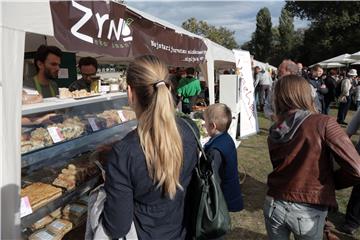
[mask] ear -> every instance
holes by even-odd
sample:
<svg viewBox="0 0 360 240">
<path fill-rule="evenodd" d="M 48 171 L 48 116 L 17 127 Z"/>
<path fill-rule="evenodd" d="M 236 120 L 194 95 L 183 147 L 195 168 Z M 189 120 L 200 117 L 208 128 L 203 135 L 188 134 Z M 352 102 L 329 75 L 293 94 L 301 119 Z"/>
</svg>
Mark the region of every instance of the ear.
<svg viewBox="0 0 360 240">
<path fill-rule="evenodd" d="M 218 129 L 216 127 L 216 123 L 212 122 L 213 123 L 210 123 L 211 128 L 215 130 Z"/>
<path fill-rule="evenodd" d="M 129 84 L 127 87 L 128 101 L 129 105 L 133 108 L 134 108 L 135 100 L 136 95 L 134 91 Z"/>
<path fill-rule="evenodd" d="M 37 59 L 36 64 L 39 69 L 43 69 L 44 63 L 39 60 L 38 61 Z"/>
<path fill-rule="evenodd" d="M 131 107 L 132 103 L 132 90 L 130 86 L 131 85 L 127 85 L 127 91 L 128 99 L 128 103 Z"/>
</svg>

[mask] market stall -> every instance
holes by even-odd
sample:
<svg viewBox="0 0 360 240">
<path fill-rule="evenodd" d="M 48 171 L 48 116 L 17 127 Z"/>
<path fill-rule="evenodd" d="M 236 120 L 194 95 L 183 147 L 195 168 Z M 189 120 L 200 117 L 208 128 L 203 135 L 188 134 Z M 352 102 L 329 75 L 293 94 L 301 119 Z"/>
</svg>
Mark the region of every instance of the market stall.
<svg viewBox="0 0 360 240">
<path fill-rule="evenodd" d="M 40 44 L 55 45 L 77 56 L 93 56 L 100 62 L 128 62 L 137 56 L 145 54 L 155 54 L 171 66 L 200 66 L 205 76 L 209 89 L 210 104 L 215 102 L 214 85 L 214 68 L 235 68 L 235 60 L 233 52 L 209 40 L 198 36 L 143 12 L 114 2 L 84 2 L 66 1 L 60 2 L 0 2 L 0 22 L 1 48 L 0 73 L 0 149 L 1 223 L 0 230 L 2 239 L 19 239 L 22 231 L 27 236 L 32 233 L 29 229 L 39 220 L 54 220 L 58 214 L 58 209 L 81 197 L 97 184 L 100 177 L 98 169 L 94 164 L 88 166 L 80 161 L 84 158 L 96 160 L 91 154 L 98 144 L 107 140 L 120 139 L 137 124 L 129 116 L 125 116 L 126 94 L 121 92 L 75 99 L 71 97 L 67 99 L 49 98 L 38 104 L 21 105 L 23 80 L 24 52 L 35 51 Z M 50 110 L 55 115 L 65 116 L 52 120 L 50 125 L 42 126 L 34 125 L 25 127 L 21 125 L 24 119 L 48 114 Z M 25 208 L 30 204 L 20 197 L 21 187 L 24 195 L 36 191 L 46 191 L 49 195 L 42 199 L 33 200 L 34 209 Z M 50 166 L 51 170 L 48 174 L 45 184 L 30 185 L 36 172 Z M 66 133 L 64 136 L 48 136 L 48 128 Z M 72 213 L 70 208 L 60 214 L 69 218 Z M 62 182 L 64 175 L 78 182 Z M 80 178 L 74 173 L 77 168 L 82 174 Z M 71 229 L 67 222 L 63 223 L 67 230 Z M 80 215 L 76 222 L 84 219 Z M 44 227 L 42 222 L 39 228 Z"/>
<path fill-rule="evenodd" d="M 24 57 L 25 46 L 30 47 L 36 45 L 26 44 L 26 34 L 31 33 L 43 36 L 40 43 L 54 44 L 83 56 L 91 55 L 107 61 L 128 61 L 139 55 L 148 54 L 157 55 L 166 62 L 189 66 L 196 65 L 204 61 L 206 47 L 201 39 L 190 35 L 181 34 L 134 13 L 123 5 L 111 2 L 71 2 L 45 2 L 28 3 L 24 2 L 1 2 L 0 7 L 1 12 L 0 25 L 1 45 L 0 112 L 1 116 L 0 124 L 1 208 L 1 239 L 20 239 L 21 232 L 28 236 L 27 230 L 32 229 L 46 235 L 55 230 L 49 221 L 45 228 L 38 220 L 44 221 L 50 218 L 54 223 L 64 225 L 65 230 L 55 234 L 63 234 L 71 228 L 69 221 L 55 220 L 59 214 L 58 208 L 63 207 L 81 196 L 92 188 L 99 178 L 98 167 L 83 165 L 81 158 L 90 158 L 88 151 L 94 150 L 98 143 L 111 137 L 119 139 L 134 127 L 135 123 L 128 116 L 124 121 L 118 112 L 126 103 L 126 94 L 120 92 L 81 99 L 45 99 L 42 103 L 26 106 L 21 104 Z M 29 134 L 24 134 L 24 128 L 21 124 L 23 119 L 36 114 L 45 114 L 49 111 L 62 112 L 66 118 L 54 120 L 50 126 L 31 126 Z M 72 19 L 69 28 L 64 27 L 60 30 L 55 22 L 63 20 L 59 19 L 53 21 L 52 9 L 56 11 L 58 7 L 63 9 L 61 14 L 76 14 L 72 17 L 66 16 L 65 19 Z M 102 25 L 110 31 L 102 35 L 96 44 L 95 39 L 99 33 L 91 32 L 92 24 L 98 24 L 94 7 L 102 20 L 117 19 Z M 51 170 L 47 181 L 34 184 L 35 173 L 50 166 Z M 92 36 L 93 42 L 74 39 L 68 32 L 77 32 L 79 36 Z M 50 135 L 49 127 L 57 132 L 68 133 L 57 140 Z M 80 182 L 76 183 L 63 182 L 63 177 L 78 181 L 78 169 L 83 169 Z M 84 23 L 84 29 L 78 26 L 87 13 L 89 8 L 94 14 Z M 115 14 L 125 13 L 127 19 L 135 20 L 130 24 L 124 24 L 124 19 Z M 62 216 L 66 216 L 71 219 L 72 207 L 61 212 Z M 116 45 L 119 36 L 123 42 L 130 41 L 134 44 Z M 143 27 L 138 31 L 130 28 L 130 33 L 126 26 Z M 29 210 L 29 201 L 34 206 Z M 20 189 L 23 197 L 29 197 L 20 199 Z M 40 175 L 44 178 L 43 170 Z M 79 221 L 84 219 L 79 216 Z M 93 175 L 94 170 L 98 173 Z"/>
</svg>

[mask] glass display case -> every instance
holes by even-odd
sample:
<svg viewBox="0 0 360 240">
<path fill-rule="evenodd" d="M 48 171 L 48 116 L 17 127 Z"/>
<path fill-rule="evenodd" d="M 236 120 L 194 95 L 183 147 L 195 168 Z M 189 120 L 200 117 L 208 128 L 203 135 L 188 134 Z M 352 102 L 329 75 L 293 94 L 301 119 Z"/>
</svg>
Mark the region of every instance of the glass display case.
<svg viewBox="0 0 360 240">
<path fill-rule="evenodd" d="M 58 226 L 66 225 L 67 232 L 86 220 L 86 210 L 76 218 L 78 209 L 87 209 L 84 197 L 87 193 L 102 181 L 100 168 L 103 163 L 96 150 L 105 145 L 119 140 L 136 127 L 135 113 L 127 105 L 127 93 L 116 92 L 82 99 L 68 99 L 46 98 L 40 103 L 23 105 L 22 110 L 21 161 L 22 167 L 21 176 L 21 224 L 25 237 L 36 234 L 43 236 L 54 234 L 54 229 L 50 230 L 52 223 Z M 53 223 L 57 218 L 59 222 Z M 64 231 L 60 231 L 63 236 Z M 73 207 L 74 203 L 77 207 Z"/>
</svg>

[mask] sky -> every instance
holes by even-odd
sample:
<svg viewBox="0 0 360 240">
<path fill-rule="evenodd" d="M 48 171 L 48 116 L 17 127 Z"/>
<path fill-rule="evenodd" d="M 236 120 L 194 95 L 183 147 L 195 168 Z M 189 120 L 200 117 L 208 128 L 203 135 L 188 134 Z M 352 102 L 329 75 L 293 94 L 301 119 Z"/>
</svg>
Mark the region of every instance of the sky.
<svg viewBox="0 0 360 240">
<path fill-rule="evenodd" d="M 192 17 L 195 17 L 198 21 L 202 20 L 217 27 L 222 26 L 227 28 L 235 32 L 235 39 L 240 45 L 251 39 L 251 34 L 256 30 L 256 15 L 259 10 L 264 7 L 267 7 L 271 13 L 273 27 L 278 25 L 282 7 L 285 5 L 285 1 L 201 1 L 157 1 L 149 1 L 127 0 L 125 3 L 135 8 L 169 22 L 180 27 L 183 22 Z M 295 29 L 307 27 L 308 22 L 299 19 L 295 19 L 294 22 Z"/>
</svg>

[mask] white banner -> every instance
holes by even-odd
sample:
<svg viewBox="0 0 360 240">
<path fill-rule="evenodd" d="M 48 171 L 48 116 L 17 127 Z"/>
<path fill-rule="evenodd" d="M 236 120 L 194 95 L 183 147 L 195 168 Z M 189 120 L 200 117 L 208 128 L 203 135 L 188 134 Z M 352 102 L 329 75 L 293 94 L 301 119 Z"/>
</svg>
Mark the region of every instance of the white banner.
<svg viewBox="0 0 360 240">
<path fill-rule="evenodd" d="M 250 53 L 247 51 L 237 50 L 233 50 L 235 56 L 236 64 L 236 73 L 240 79 L 240 137 L 244 137 L 249 135 L 256 134 L 259 130 L 258 122 L 257 118 L 256 105 L 254 95 L 253 76 L 251 66 L 251 62 Z"/>
</svg>

